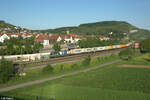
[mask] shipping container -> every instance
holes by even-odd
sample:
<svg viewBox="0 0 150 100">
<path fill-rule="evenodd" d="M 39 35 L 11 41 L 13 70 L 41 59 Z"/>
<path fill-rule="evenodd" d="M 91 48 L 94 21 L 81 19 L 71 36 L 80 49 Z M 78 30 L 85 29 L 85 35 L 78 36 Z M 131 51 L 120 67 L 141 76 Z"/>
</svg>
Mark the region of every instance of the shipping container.
<svg viewBox="0 0 150 100">
<path fill-rule="evenodd" d="M 113 49 L 113 46 L 106 46 L 107 49 L 110 50 L 108 49 Z"/>
<path fill-rule="evenodd" d="M 116 48 L 120 48 L 120 45 L 113 45 L 114 50 Z"/>
<path fill-rule="evenodd" d="M 94 51 L 94 48 L 85 48 L 85 52 L 90 52 Z"/>
<path fill-rule="evenodd" d="M 74 54 L 81 53 L 85 52 L 84 51 L 84 49 L 74 49 Z"/>
<path fill-rule="evenodd" d="M 98 47 L 97 50 L 100 51 L 105 50 L 105 47 Z"/>
<path fill-rule="evenodd" d="M 134 47 L 137 49 L 138 49 L 140 44 L 139 43 L 135 43 Z"/>
<path fill-rule="evenodd" d="M 70 51 L 70 54 L 74 54 L 74 50 L 72 48 Z"/>
<path fill-rule="evenodd" d="M 124 45 L 120 45 L 121 48 L 127 47 L 127 46 L 123 44 Z"/>
</svg>

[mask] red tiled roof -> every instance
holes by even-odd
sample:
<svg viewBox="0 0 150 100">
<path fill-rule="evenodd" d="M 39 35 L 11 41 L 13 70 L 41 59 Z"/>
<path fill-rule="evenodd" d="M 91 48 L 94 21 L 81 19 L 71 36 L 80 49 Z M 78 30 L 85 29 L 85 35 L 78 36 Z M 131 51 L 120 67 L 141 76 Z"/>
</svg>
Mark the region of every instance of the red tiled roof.
<svg viewBox="0 0 150 100">
<path fill-rule="evenodd" d="M 82 37 L 73 33 L 68 35 L 71 36 L 74 38 L 80 38 Z"/>
<path fill-rule="evenodd" d="M 69 37 L 76 38 L 80 38 L 81 36 L 75 34 L 63 35 L 52 35 L 42 34 L 38 34 L 35 39 L 34 41 L 37 42 L 44 42 L 42 41 L 52 39 L 56 40 L 60 37 L 64 39 L 71 38 Z"/>
<path fill-rule="evenodd" d="M 50 38 L 48 39 L 58 39 L 59 35 L 52 35 L 48 37 Z"/>
<path fill-rule="evenodd" d="M 37 35 L 34 41 L 37 42 L 43 42 L 45 40 L 49 39 L 50 36 L 45 34 L 40 34 L 38 35 Z"/>
<path fill-rule="evenodd" d="M 15 35 L 21 36 L 21 34 L 15 33 L 6 33 L 8 36 Z"/>
</svg>

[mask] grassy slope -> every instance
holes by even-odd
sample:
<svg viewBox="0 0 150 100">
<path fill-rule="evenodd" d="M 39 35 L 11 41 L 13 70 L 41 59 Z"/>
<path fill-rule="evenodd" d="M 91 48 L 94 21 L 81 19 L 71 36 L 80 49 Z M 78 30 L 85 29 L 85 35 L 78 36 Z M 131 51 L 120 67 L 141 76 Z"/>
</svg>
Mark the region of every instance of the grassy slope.
<svg viewBox="0 0 150 100">
<path fill-rule="evenodd" d="M 38 80 L 54 76 L 58 76 L 64 74 L 72 72 L 83 69 L 85 69 L 85 68 L 82 64 L 82 61 L 80 62 L 75 63 L 78 65 L 74 68 L 70 67 L 73 65 L 71 64 L 58 64 L 54 66 L 54 72 L 49 74 L 47 74 L 43 73 L 41 68 L 32 70 L 26 71 L 27 75 L 23 77 L 18 76 L 14 77 L 9 81 L 5 84 L 0 84 L 0 88 L 1 88 L 17 84 L 20 84 L 24 82 L 30 82 L 28 81 Z M 106 56 L 98 57 L 99 59 L 98 61 L 97 58 L 92 59 L 91 64 L 92 67 L 106 63 L 114 60 L 118 59 L 118 56 L 116 55 L 104 55 Z M 61 69 L 61 65 L 63 65 L 63 70 Z M 86 68 L 91 67 L 89 66 L 87 67 Z"/>
<path fill-rule="evenodd" d="M 100 99 L 105 100 L 149 100 L 150 98 L 150 74 L 150 70 L 148 69 L 128 68 L 124 68 L 116 67 L 129 62 L 124 61 L 120 63 L 119 63 L 92 71 L 85 73 L 79 74 L 75 76 L 67 77 L 62 79 L 54 80 L 56 81 L 51 81 L 36 85 L 22 88 L 18 89 L 5 93 L 5 95 L 9 95 L 26 98 L 31 98 L 31 97 L 35 98 L 35 96 L 40 96 L 45 98 L 54 98 L 57 100 L 96 100 Z M 138 62 L 143 56 L 136 58 Z M 150 65 L 150 63 L 149 63 L 145 65 Z M 144 64 L 142 61 L 141 64 L 143 63 Z M 135 58 L 134 61 L 136 60 Z"/>
<path fill-rule="evenodd" d="M 146 30 L 141 30 L 143 29 L 139 30 L 139 32 L 129 34 L 129 37 L 134 40 L 139 41 L 141 41 L 142 40 L 150 37 L 150 31 Z"/>
</svg>

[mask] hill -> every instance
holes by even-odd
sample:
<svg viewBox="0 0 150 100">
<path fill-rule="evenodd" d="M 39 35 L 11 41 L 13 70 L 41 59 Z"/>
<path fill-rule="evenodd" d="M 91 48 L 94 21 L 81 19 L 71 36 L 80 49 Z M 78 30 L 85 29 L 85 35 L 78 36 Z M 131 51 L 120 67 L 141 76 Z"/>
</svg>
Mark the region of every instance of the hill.
<svg viewBox="0 0 150 100">
<path fill-rule="evenodd" d="M 4 32 L 13 33 L 19 32 L 30 31 L 30 30 L 23 28 L 22 28 L 18 26 L 13 25 L 5 22 L 6 21 L 0 20 L 0 32 Z"/>
<path fill-rule="evenodd" d="M 0 28 L 14 28 L 15 26 L 7 23 L 4 21 L 0 20 Z"/>
<path fill-rule="evenodd" d="M 144 39 L 148 37 L 150 37 L 150 31 L 138 28 L 137 27 L 130 24 L 126 22 L 122 21 L 104 21 L 102 22 L 91 23 L 83 24 L 78 25 L 80 26 L 68 27 L 63 27 L 54 29 L 40 30 L 31 30 L 34 32 L 43 33 L 60 34 L 66 34 L 66 30 L 68 30 L 71 32 L 69 33 L 74 33 L 84 35 L 105 35 L 111 32 L 119 34 L 117 33 L 127 33 L 129 35 L 130 39 L 136 40 L 140 40 Z M 131 32 L 135 30 L 138 30 L 134 32 Z"/>
<path fill-rule="evenodd" d="M 135 29 L 139 29 L 126 22 L 120 21 L 104 21 L 102 22 L 91 23 L 83 24 L 78 25 L 80 26 L 72 27 L 64 27 L 55 29 L 41 30 L 35 30 L 40 32 L 55 33 L 65 33 L 67 29 L 70 30 L 71 33 L 84 34 L 94 34 L 96 35 L 101 34 L 105 34 L 110 32 L 121 33 L 128 33 L 130 30 Z"/>
<path fill-rule="evenodd" d="M 136 40 L 140 40 L 144 39 L 148 37 L 150 37 L 150 31 L 141 29 L 136 27 L 137 26 L 134 26 L 124 21 L 105 21 L 92 23 L 82 24 L 78 25 L 80 26 L 64 27 L 54 29 L 40 30 L 30 30 L 18 27 L 17 27 L 14 25 L 9 24 L 3 21 L 0 21 L 0 31 L 15 32 L 17 32 L 21 30 L 31 31 L 32 32 L 39 33 L 56 34 L 66 34 L 66 30 L 69 30 L 71 34 L 72 33 L 83 35 L 106 35 L 111 32 L 118 34 L 121 33 L 127 33 L 130 38 L 131 39 Z M 134 31 L 135 30 L 137 31 Z M 131 32 L 132 31 L 134 32 Z"/>
<path fill-rule="evenodd" d="M 147 38 L 150 38 L 150 31 L 142 29 L 139 29 L 139 31 L 134 33 L 129 34 L 129 37 L 133 40 L 140 41 Z"/>
</svg>

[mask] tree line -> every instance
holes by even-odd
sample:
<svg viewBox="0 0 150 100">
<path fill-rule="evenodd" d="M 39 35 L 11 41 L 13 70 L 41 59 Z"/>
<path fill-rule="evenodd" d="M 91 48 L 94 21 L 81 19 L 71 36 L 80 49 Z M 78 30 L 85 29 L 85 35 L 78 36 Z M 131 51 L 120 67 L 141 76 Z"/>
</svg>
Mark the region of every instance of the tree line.
<svg viewBox="0 0 150 100">
<path fill-rule="evenodd" d="M 19 38 L 10 38 L 9 40 L 5 40 L 3 44 L 2 45 L 7 47 L 5 48 L 0 49 L 0 55 L 12 55 L 23 54 L 27 54 L 38 53 L 41 48 L 42 48 L 42 44 L 38 43 L 35 43 L 34 41 L 34 37 L 24 39 L 21 37 L 17 37 Z"/>
<path fill-rule="evenodd" d="M 104 46 L 113 45 L 117 44 L 116 45 L 120 43 L 120 41 L 118 40 L 107 40 L 109 41 L 103 40 L 104 41 L 101 40 L 97 37 L 86 37 L 88 38 L 83 39 L 78 42 L 80 48 L 84 48 L 93 47 Z"/>
</svg>

